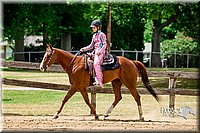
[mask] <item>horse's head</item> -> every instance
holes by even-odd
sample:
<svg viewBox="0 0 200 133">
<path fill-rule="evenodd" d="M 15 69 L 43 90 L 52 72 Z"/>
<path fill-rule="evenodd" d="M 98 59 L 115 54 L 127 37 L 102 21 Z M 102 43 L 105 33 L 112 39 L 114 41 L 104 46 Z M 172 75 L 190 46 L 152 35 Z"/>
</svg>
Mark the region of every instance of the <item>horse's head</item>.
<svg viewBox="0 0 200 133">
<path fill-rule="evenodd" d="M 57 57 L 57 56 L 54 49 L 51 45 L 47 45 L 46 49 L 46 53 L 45 53 L 42 61 L 40 65 L 40 70 L 42 71 L 46 71 L 47 69 L 51 64 L 56 63 Z"/>
</svg>

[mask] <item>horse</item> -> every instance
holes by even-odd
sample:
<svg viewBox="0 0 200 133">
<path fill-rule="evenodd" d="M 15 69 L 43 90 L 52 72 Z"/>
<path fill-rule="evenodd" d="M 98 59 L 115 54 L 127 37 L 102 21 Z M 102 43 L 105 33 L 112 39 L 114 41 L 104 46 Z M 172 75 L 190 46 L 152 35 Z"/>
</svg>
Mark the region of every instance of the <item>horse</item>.
<svg viewBox="0 0 200 133">
<path fill-rule="evenodd" d="M 178 116 L 184 117 L 182 118 L 187 119 L 188 114 L 190 114 L 195 115 L 195 114 L 192 109 L 193 108 L 191 108 L 187 106 L 183 107 L 182 107 L 179 109 Z"/>
<path fill-rule="evenodd" d="M 91 78 L 89 72 L 85 68 L 85 63 L 84 56 L 80 55 L 75 55 L 61 49 L 55 48 L 50 45 L 46 45 L 46 51 L 43 58 L 41 63 L 40 64 L 40 70 L 42 71 L 46 71 L 48 67 L 52 64 L 57 63 L 61 65 L 64 70 L 68 75 L 71 86 L 69 90 L 63 99 L 59 108 L 52 118 L 57 119 L 67 101 L 78 91 L 80 92 L 83 97 L 86 104 L 88 105 L 96 120 L 100 119 L 99 118 L 94 107 L 92 105 L 89 100 L 88 95 L 86 88 L 89 87 Z M 111 82 L 113 89 L 114 94 L 115 96 L 115 100 L 107 110 L 104 115 L 104 118 L 108 117 L 111 112 L 117 104 L 122 98 L 121 93 L 121 87 L 123 83 L 127 88 L 128 88 L 130 92 L 137 104 L 139 115 L 139 120 L 143 121 L 144 120 L 143 113 L 140 100 L 140 96 L 136 88 L 137 78 L 140 74 L 142 81 L 147 90 L 151 93 L 154 98 L 159 102 L 159 98 L 153 89 L 149 81 L 147 73 L 145 66 L 141 62 L 137 61 L 133 61 L 121 56 L 117 56 L 120 66 L 119 68 L 112 70 L 107 70 L 103 71 L 103 82 L 104 84 L 110 82 Z"/>
</svg>

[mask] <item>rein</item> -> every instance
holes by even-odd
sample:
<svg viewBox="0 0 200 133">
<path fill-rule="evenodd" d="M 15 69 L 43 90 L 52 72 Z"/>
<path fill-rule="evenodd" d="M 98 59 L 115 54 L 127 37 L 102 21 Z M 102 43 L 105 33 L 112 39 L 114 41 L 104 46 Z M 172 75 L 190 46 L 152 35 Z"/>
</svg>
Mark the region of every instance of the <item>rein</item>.
<svg viewBox="0 0 200 133">
<path fill-rule="evenodd" d="M 70 68 L 66 71 L 70 71 L 72 63 L 73 63 L 76 58 L 76 57 L 82 52 L 78 51 L 73 58 L 70 63 L 67 67 Z M 66 69 L 65 68 L 65 70 L 66 70 Z"/>
<path fill-rule="evenodd" d="M 71 67 L 76 58 L 76 57 L 82 52 L 78 51 L 70 62 L 68 66 L 67 64 L 67 68 L 63 70 L 67 71 L 65 72 L 70 72 L 71 71 Z M 47 51 L 51 53 L 49 54 L 51 55 L 47 56 L 47 62 L 46 67 L 48 67 L 51 60 L 54 52 L 56 52 L 54 50 L 51 50 Z"/>
</svg>

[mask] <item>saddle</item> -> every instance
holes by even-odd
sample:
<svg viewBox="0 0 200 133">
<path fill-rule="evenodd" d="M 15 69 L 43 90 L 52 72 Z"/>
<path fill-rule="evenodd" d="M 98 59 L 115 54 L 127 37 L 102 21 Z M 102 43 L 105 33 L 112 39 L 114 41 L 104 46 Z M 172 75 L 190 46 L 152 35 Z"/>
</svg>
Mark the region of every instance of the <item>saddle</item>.
<svg viewBox="0 0 200 133">
<path fill-rule="evenodd" d="M 113 70 L 119 68 L 120 66 L 118 59 L 116 55 L 108 54 L 107 53 L 103 60 L 103 62 L 101 66 L 102 71 L 109 70 Z M 93 69 L 94 71 L 93 66 L 94 59 L 93 55 L 89 54 L 85 54 L 84 57 L 85 55 L 85 69 L 90 71 L 89 72 L 92 76 L 93 74 Z"/>
</svg>

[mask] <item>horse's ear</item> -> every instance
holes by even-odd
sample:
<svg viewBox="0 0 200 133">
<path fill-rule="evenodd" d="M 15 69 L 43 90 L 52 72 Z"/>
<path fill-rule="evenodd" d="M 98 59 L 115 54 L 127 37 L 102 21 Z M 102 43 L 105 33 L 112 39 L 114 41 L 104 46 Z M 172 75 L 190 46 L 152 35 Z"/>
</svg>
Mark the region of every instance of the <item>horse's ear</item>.
<svg viewBox="0 0 200 133">
<path fill-rule="evenodd" d="M 49 46 L 53 52 L 53 48 L 51 44 L 48 44 L 48 48 Z"/>
<path fill-rule="evenodd" d="M 49 48 L 52 50 L 53 50 L 53 48 L 51 44 L 47 44 L 45 45 L 46 49 Z"/>
</svg>

